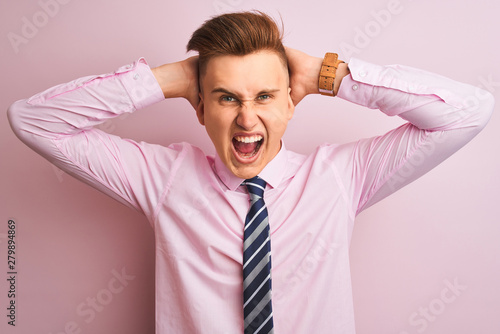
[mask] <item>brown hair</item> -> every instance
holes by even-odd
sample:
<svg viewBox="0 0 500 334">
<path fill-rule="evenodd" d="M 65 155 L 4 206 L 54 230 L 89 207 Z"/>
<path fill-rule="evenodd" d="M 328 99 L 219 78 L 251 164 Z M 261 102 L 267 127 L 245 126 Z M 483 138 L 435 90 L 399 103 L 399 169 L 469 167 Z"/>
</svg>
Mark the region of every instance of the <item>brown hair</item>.
<svg viewBox="0 0 500 334">
<path fill-rule="evenodd" d="M 226 55 L 235 55 L 240 56 L 247 55 L 262 50 L 274 51 L 287 69 L 287 59 L 284 47 L 282 43 L 282 33 L 273 19 L 265 13 L 256 11 L 254 12 L 243 12 L 223 14 L 215 17 L 207 21 L 199 28 L 195 31 L 187 45 L 187 51 L 198 51 L 199 55 L 199 73 L 203 74 L 210 59 L 217 56 Z"/>
</svg>

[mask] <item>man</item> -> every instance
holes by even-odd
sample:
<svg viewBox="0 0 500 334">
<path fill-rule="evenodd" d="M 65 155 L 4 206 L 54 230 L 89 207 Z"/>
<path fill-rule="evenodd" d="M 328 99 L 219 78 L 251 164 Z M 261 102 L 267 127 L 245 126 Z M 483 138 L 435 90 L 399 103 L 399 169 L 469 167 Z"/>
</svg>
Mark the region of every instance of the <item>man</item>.
<svg viewBox="0 0 500 334">
<path fill-rule="evenodd" d="M 156 238 L 156 333 L 355 333 L 348 251 L 355 215 L 430 170 L 473 138 L 488 122 L 494 103 L 491 94 L 437 75 L 402 66 L 378 66 L 352 58 L 348 64 L 337 61 L 334 54 L 319 59 L 282 46 L 280 30 L 266 14 L 249 12 L 221 15 L 208 21 L 193 34 L 187 49 L 198 51 L 199 56 L 151 69 L 143 58 L 110 74 L 83 78 L 51 88 L 26 100 L 18 101 L 9 108 L 9 118 L 16 135 L 28 145 L 59 167 L 119 201 L 144 213 L 154 229 Z M 307 157 L 288 151 L 281 139 L 297 103 L 308 94 L 316 94 L 323 93 L 406 119 L 408 123 L 381 136 L 341 145 L 322 145 Z M 185 143 L 164 147 L 122 139 L 95 129 L 96 124 L 172 97 L 185 97 L 193 106 L 216 149 L 216 157 L 207 156 L 197 148 Z M 399 173 L 424 154 L 425 158 L 410 175 Z"/>
</svg>

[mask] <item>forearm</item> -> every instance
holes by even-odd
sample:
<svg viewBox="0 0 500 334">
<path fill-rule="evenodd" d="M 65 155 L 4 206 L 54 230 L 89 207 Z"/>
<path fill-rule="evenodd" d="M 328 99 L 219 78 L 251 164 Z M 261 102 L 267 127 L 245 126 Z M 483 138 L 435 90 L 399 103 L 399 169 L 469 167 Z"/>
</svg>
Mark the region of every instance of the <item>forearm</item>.
<svg viewBox="0 0 500 334">
<path fill-rule="evenodd" d="M 124 113 L 129 113 L 163 99 L 160 89 L 147 64 L 142 59 L 132 65 L 122 67 L 115 72 L 103 75 L 86 77 L 50 88 L 28 99 L 15 102 L 8 110 L 8 116 L 12 127 L 17 136 L 26 143 L 36 142 L 37 138 L 56 139 L 78 133 Z"/>
<path fill-rule="evenodd" d="M 490 117 L 493 108 L 494 100 L 490 93 L 475 87 L 435 74 L 414 68 L 398 65 L 383 66 L 375 65 L 356 59 L 352 59 L 349 65 L 351 73 L 344 82 L 338 93 L 338 97 L 373 109 L 378 109 L 390 116 L 399 116 L 421 129 L 434 131 L 473 127 L 480 129 L 486 124 Z"/>
</svg>

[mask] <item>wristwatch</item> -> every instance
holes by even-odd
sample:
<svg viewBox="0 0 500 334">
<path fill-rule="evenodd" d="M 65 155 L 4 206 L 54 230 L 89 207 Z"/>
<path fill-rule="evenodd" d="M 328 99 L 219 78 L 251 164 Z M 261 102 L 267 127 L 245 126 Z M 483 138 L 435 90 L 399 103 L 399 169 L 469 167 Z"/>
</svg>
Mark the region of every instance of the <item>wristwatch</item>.
<svg viewBox="0 0 500 334">
<path fill-rule="evenodd" d="M 337 68 L 340 63 L 344 63 L 344 61 L 338 59 L 338 53 L 326 53 L 323 61 L 319 77 L 319 92 L 323 95 L 334 96 L 334 84 L 336 73 Z"/>
</svg>

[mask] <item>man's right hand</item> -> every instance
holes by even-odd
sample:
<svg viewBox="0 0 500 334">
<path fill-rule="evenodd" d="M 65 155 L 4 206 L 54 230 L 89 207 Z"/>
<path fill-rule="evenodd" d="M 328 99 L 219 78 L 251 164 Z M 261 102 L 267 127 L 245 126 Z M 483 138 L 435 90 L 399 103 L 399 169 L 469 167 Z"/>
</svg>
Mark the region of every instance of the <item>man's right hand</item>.
<svg viewBox="0 0 500 334">
<path fill-rule="evenodd" d="M 199 97 L 198 70 L 198 56 L 194 56 L 175 63 L 165 64 L 152 69 L 152 71 L 162 90 L 165 98 L 169 98 L 182 97 L 188 100 L 195 110 L 200 102 Z"/>
</svg>

